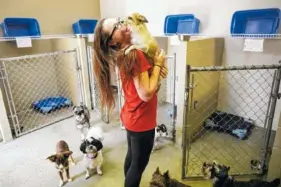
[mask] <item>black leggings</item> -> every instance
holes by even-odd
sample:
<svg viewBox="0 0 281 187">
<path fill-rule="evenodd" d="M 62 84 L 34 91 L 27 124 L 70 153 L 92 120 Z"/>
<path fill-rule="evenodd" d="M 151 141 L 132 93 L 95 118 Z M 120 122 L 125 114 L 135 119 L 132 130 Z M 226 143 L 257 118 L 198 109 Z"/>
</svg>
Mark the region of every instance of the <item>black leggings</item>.
<svg viewBox="0 0 281 187">
<path fill-rule="evenodd" d="M 136 132 L 128 131 L 127 129 L 127 134 L 128 148 L 124 166 L 125 178 L 125 187 L 139 187 L 142 175 L 149 161 L 151 152 L 154 144 L 155 129 L 152 130 L 144 132 Z"/>
</svg>

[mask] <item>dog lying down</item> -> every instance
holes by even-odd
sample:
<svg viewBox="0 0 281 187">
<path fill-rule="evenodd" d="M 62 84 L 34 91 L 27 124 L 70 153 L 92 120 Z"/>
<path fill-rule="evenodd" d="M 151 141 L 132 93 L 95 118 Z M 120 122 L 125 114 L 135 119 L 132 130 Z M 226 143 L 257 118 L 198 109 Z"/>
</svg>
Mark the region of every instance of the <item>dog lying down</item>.
<svg viewBox="0 0 281 187">
<path fill-rule="evenodd" d="M 191 187 L 191 186 L 184 184 L 180 182 L 175 179 L 170 178 L 169 172 L 168 170 L 163 174 L 162 175 L 160 171 L 158 166 L 156 170 L 153 174 L 150 183 L 149 187 Z"/>
<path fill-rule="evenodd" d="M 224 165 L 218 164 L 214 161 L 213 163 L 203 163 L 202 170 L 205 179 L 213 179 L 213 187 L 278 187 L 280 184 L 280 179 L 278 178 L 274 179 L 274 180 L 269 182 L 256 179 L 248 181 L 236 181 L 233 177 L 229 176 L 229 173 L 230 167 Z"/>
</svg>

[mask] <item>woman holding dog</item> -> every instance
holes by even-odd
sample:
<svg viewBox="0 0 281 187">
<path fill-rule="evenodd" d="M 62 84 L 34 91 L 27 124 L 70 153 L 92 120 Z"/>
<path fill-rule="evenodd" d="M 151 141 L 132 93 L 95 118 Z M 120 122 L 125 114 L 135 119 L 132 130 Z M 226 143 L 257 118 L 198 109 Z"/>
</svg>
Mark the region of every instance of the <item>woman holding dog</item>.
<svg viewBox="0 0 281 187">
<path fill-rule="evenodd" d="M 124 164 L 125 182 L 125 187 L 139 187 L 142 175 L 149 161 L 154 142 L 157 108 L 157 90 L 160 76 L 167 77 L 167 70 L 164 65 L 165 61 L 165 56 L 157 54 L 152 60 L 154 61 L 153 65 L 148 61 L 142 51 L 134 49 L 125 55 L 125 51 L 131 44 L 131 30 L 118 19 L 103 19 L 98 22 L 95 30 L 94 47 L 94 73 L 101 92 L 101 103 L 102 107 L 107 107 L 112 110 L 115 105 L 113 93 L 110 86 L 110 68 L 116 65 L 119 68 L 125 100 L 120 116 L 127 132 L 127 137 L 128 149 Z"/>
</svg>

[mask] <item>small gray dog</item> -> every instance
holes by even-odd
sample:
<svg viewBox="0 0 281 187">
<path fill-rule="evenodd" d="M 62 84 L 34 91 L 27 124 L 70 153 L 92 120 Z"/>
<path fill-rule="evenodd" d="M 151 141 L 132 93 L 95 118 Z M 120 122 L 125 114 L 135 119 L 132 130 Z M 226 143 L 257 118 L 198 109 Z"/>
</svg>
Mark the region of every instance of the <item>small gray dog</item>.
<svg viewBox="0 0 281 187">
<path fill-rule="evenodd" d="M 191 187 L 191 186 L 184 184 L 180 182 L 175 179 L 170 178 L 169 172 L 168 170 L 163 174 L 162 175 L 160 171 L 158 166 L 156 170 L 153 174 L 150 182 L 149 187 Z"/>
<path fill-rule="evenodd" d="M 81 104 L 77 106 L 73 106 L 73 110 L 75 117 L 75 123 L 77 128 L 80 132 L 81 133 L 81 137 L 82 141 L 84 140 L 87 133 L 90 127 L 90 113 L 86 105 Z"/>
</svg>

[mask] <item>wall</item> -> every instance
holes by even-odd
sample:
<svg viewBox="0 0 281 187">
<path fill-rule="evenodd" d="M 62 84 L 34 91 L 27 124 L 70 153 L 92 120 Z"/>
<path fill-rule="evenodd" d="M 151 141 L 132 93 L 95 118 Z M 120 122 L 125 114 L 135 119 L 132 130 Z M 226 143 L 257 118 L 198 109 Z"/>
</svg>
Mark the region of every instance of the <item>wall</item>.
<svg viewBox="0 0 281 187">
<path fill-rule="evenodd" d="M 0 18 L 1 22 L 5 17 L 32 17 L 36 18 L 39 22 L 42 34 L 72 34 L 72 23 L 76 22 L 78 19 L 85 18 L 96 18 L 96 19 L 100 18 L 100 7 L 99 0 L 87 0 L 73 1 L 61 0 L 59 1 L 55 0 L 43 1 L 31 0 L 27 0 L 23 3 L 19 4 L 19 0 L 10 0 L 5 2 L 3 7 L 3 4 L 0 8 Z"/>
</svg>

